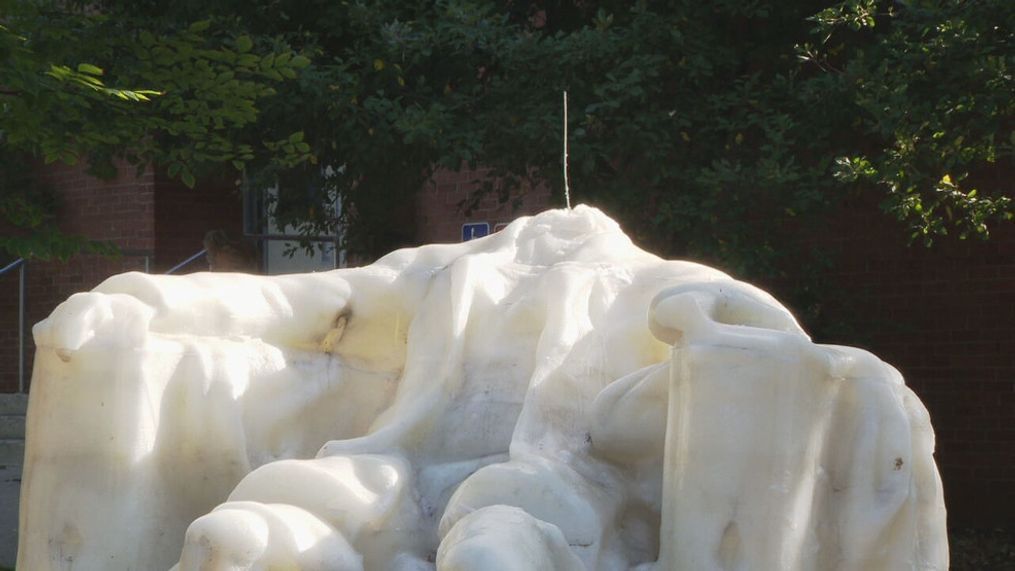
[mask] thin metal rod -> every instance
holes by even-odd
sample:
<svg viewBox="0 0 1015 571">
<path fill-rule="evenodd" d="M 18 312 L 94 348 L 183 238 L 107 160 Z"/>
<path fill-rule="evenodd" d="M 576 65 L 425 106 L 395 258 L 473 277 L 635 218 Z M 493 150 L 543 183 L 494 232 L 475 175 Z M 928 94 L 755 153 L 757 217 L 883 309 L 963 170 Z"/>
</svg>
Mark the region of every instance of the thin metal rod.
<svg viewBox="0 0 1015 571">
<path fill-rule="evenodd" d="M 165 272 L 167 274 L 172 274 L 181 269 L 189 264 L 206 255 L 207 250 L 203 249 L 191 256 L 186 259 Z"/>
<path fill-rule="evenodd" d="M 567 90 L 563 91 L 563 170 L 565 197 L 566 205 L 569 210 L 571 208 L 568 173 L 568 113 Z"/>
<path fill-rule="evenodd" d="M 272 234 L 244 233 L 245 237 L 265 240 L 280 241 L 288 241 L 297 242 L 303 240 L 311 242 L 336 242 L 336 235 L 313 235 L 309 236 L 278 234 Z"/>
<path fill-rule="evenodd" d="M 2 275 L 24 263 L 24 258 L 19 258 L 0 269 L 0 275 Z"/>
<path fill-rule="evenodd" d="M 18 393 L 25 393 L 26 338 L 25 316 L 26 294 L 26 265 L 22 259 L 19 274 L 19 301 L 18 316 L 19 338 L 19 366 Z"/>
</svg>

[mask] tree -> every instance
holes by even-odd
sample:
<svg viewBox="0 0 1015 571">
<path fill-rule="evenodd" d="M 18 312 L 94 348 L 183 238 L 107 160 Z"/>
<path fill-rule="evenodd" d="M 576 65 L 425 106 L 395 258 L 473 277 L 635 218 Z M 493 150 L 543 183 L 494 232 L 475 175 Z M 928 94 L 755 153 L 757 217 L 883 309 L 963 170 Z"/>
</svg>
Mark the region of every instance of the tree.
<svg viewBox="0 0 1015 571">
<path fill-rule="evenodd" d="M 258 45 L 248 36 L 233 33 L 204 19 L 164 30 L 92 6 L 61 2 L 27 2 L 14 0 L 0 3 L 0 119 L 0 145 L 0 213 L 13 232 L 0 238 L 0 246 L 10 254 L 28 257 L 67 257 L 80 249 L 114 252 L 110 246 L 62 234 L 50 223 L 55 209 L 55 195 L 33 183 L 25 166 L 27 161 L 76 163 L 84 160 L 93 174 L 106 177 L 115 173 L 114 158 L 122 159 L 141 170 L 153 164 L 193 187 L 199 175 L 223 164 L 241 172 L 250 161 L 291 166 L 313 159 L 308 146 L 271 143 L 255 146 L 241 133 L 258 119 L 257 105 L 275 93 L 274 85 L 294 76 L 310 61 L 277 43 Z M 103 78 L 112 77 L 120 85 L 143 85 L 145 89 L 108 88 Z"/>
<path fill-rule="evenodd" d="M 1015 6 L 1005 0 L 884 2 L 857 0 L 834 3 L 727 0 L 716 2 L 435 1 L 431 2 L 276 0 L 270 3 L 110 0 L 65 20 L 47 19 L 65 29 L 122 32 L 116 47 L 86 54 L 119 82 L 178 94 L 172 105 L 164 95 L 142 105 L 168 114 L 179 105 L 208 106 L 225 99 L 248 111 L 225 129 L 173 129 L 159 122 L 131 135 L 151 146 L 137 158 L 178 166 L 178 173 L 192 172 L 200 162 L 241 160 L 251 187 L 280 182 L 276 216 L 308 233 L 330 232 L 343 223 L 351 248 L 377 255 L 412 238 L 380 230 L 391 211 L 409 203 L 434 166 L 485 165 L 498 174 L 484 189 L 510 202 L 528 178 L 545 180 L 560 193 L 560 91 L 571 92 L 572 186 L 578 199 L 600 205 L 638 231 L 636 238 L 664 254 L 705 258 L 752 277 L 779 274 L 790 258 L 797 265 L 806 236 L 852 194 L 871 196 L 909 228 L 903 239 L 930 240 L 945 233 L 986 237 L 992 225 L 1012 220 L 1012 26 Z M 208 50 L 188 61 L 214 61 L 214 77 L 240 73 L 257 87 L 203 98 L 192 70 L 158 58 L 151 37 L 160 45 L 174 41 Z M 310 61 L 299 73 L 260 68 L 279 54 L 299 53 Z M 183 156 L 184 150 L 203 138 L 219 142 L 205 157 Z M 263 50 L 256 69 L 242 70 L 241 52 Z M 237 150 L 235 141 L 267 141 L 256 154 L 251 143 Z M 111 56 L 116 49 L 136 54 L 123 60 Z M 341 221 L 329 202 L 343 201 Z M 179 58 L 187 48 L 167 46 Z"/>
</svg>

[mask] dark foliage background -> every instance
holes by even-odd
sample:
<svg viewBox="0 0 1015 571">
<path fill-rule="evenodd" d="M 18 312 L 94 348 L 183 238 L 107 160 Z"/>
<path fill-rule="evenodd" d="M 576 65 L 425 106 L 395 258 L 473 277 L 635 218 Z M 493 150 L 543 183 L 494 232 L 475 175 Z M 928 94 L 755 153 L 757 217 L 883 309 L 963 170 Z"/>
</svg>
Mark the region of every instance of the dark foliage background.
<svg viewBox="0 0 1015 571">
<path fill-rule="evenodd" d="M 899 221 L 898 241 L 925 244 L 942 239 L 986 238 L 992 227 L 1012 221 L 1013 85 L 1015 3 L 1006 0 L 816 1 L 721 0 L 714 2 L 540 1 L 220 0 L 59 2 L 48 0 L 0 0 L 0 193 L 0 210 L 11 229 L 0 242 L 11 255 L 66 256 L 82 247 L 102 247 L 52 231 L 53 195 L 17 183 L 27 157 L 45 161 L 87 161 L 95 173 L 108 175 L 117 156 L 141 168 L 152 163 L 190 185 L 203 176 L 228 172 L 254 190 L 279 183 L 275 217 L 310 235 L 345 229 L 348 249 L 368 258 L 413 241 L 411 225 L 394 230 L 384 223 L 393 211 L 405 211 L 433 168 L 483 165 L 498 174 L 483 187 L 507 203 L 517 198 L 526 179 L 550 183 L 561 202 L 561 90 L 570 92 L 571 178 L 576 200 L 599 206 L 620 220 L 639 243 L 663 255 L 697 259 L 724 267 L 739 277 L 771 282 L 792 277 L 796 285 L 790 301 L 806 317 L 817 310 L 809 297 L 834 259 L 814 237 L 849 203 Z"/>
</svg>

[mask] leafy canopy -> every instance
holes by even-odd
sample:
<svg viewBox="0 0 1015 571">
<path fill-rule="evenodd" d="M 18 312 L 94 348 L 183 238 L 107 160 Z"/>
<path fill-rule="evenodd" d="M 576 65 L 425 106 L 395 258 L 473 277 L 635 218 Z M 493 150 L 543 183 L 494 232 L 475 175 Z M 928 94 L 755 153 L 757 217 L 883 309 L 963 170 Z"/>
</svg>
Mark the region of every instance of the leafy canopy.
<svg viewBox="0 0 1015 571">
<path fill-rule="evenodd" d="M 411 241 L 411 224 L 392 228 L 391 217 L 405 219 L 416 191 L 435 166 L 483 165 L 499 175 L 484 187 L 509 202 L 536 180 L 560 189 L 560 91 L 571 93 L 571 185 L 577 200 L 600 205 L 621 219 L 643 242 L 663 253 L 710 259 L 747 275 L 772 275 L 799 257 L 808 237 L 849 200 L 869 198 L 905 225 L 899 239 L 929 240 L 945 234 L 986 237 L 993 225 L 1012 220 L 1013 86 L 1015 3 L 1004 0 L 789 2 L 748 0 L 641 2 L 276 0 L 269 2 L 123 1 L 95 2 L 75 11 L 62 2 L 16 2 L 15 16 L 3 15 L 5 52 L 17 55 L 0 73 L 3 98 L 4 155 L 13 149 L 51 160 L 86 158 L 95 167 L 118 155 L 137 165 L 154 163 L 190 183 L 210 168 L 240 168 L 252 189 L 279 183 L 276 217 L 310 234 L 345 228 L 351 249 L 376 254 Z M 102 81 L 130 88 L 109 90 Z"/>
<path fill-rule="evenodd" d="M 52 189 L 40 188 L 29 177 L 32 162 L 73 164 L 84 160 L 93 174 L 109 177 L 116 173 L 116 161 L 142 170 L 153 164 L 192 187 L 199 176 L 223 167 L 242 170 L 253 161 L 294 165 L 311 158 L 308 147 L 277 149 L 254 143 L 243 131 L 258 121 L 258 104 L 276 94 L 274 85 L 294 76 L 310 61 L 280 44 L 255 47 L 250 37 L 237 34 L 234 27 L 218 26 L 206 19 L 167 28 L 154 27 L 149 19 L 137 20 L 94 5 L 75 6 L 73 2 L 2 0 L 0 4 L 0 189 L 0 214 L 10 231 L 0 237 L 0 246 L 13 256 L 66 257 L 82 248 L 108 252 L 110 247 L 59 233 L 52 223 L 59 206 Z"/>
</svg>

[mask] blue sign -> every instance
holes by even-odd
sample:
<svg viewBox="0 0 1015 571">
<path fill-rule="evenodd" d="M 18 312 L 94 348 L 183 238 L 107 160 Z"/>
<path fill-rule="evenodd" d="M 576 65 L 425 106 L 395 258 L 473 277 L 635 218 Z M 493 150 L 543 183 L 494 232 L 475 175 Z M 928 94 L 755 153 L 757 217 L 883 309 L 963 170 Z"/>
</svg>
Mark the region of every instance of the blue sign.
<svg viewBox="0 0 1015 571">
<path fill-rule="evenodd" d="M 475 223 L 465 223 L 462 227 L 462 242 L 486 236 L 490 234 L 490 226 L 488 222 L 477 222 Z"/>
</svg>

